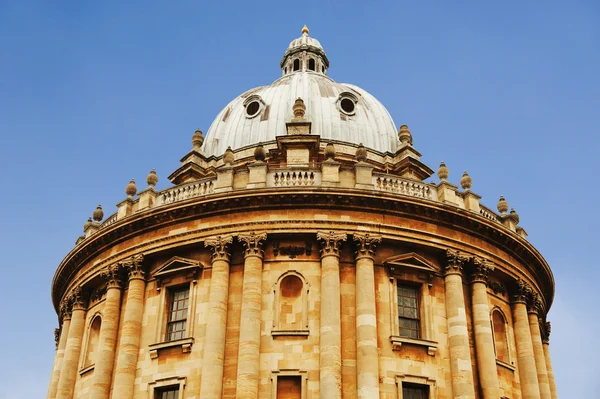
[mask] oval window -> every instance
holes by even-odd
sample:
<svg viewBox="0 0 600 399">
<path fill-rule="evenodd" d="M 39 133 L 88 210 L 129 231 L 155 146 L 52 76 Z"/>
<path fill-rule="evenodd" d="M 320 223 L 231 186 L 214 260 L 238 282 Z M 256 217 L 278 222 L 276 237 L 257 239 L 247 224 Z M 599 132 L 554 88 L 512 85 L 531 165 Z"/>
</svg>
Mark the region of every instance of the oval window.
<svg viewBox="0 0 600 399">
<path fill-rule="evenodd" d="M 246 106 L 246 110 L 247 116 L 252 117 L 256 115 L 259 112 L 260 108 L 260 103 L 257 101 L 253 101 Z"/>
<path fill-rule="evenodd" d="M 343 98 L 340 102 L 340 106 L 341 108 L 345 113 L 350 114 L 354 113 L 355 109 L 355 102 L 348 98 Z"/>
</svg>

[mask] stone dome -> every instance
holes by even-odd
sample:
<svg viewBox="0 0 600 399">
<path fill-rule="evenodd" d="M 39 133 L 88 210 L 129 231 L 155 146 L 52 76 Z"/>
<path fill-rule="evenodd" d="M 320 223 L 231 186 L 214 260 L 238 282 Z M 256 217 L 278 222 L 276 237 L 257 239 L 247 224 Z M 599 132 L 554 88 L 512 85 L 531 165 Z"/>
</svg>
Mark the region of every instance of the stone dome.
<svg viewBox="0 0 600 399">
<path fill-rule="evenodd" d="M 292 41 L 281 62 L 282 76 L 270 85 L 258 87 L 245 92 L 229 103 L 217 116 L 207 132 L 202 151 L 207 156 L 221 156 L 229 145 L 234 150 L 247 146 L 274 141 L 277 136 L 286 135 L 286 122 L 293 118 L 292 106 L 297 98 L 301 98 L 306 106 L 306 119 L 312 123 L 312 133 L 326 140 L 335 140 L 357 144 L 363 143 L 365 147 L 382 152 L 395 152 L 399 145 L 396 127 L 386 108 L 373 96 L 366 91 L 354 85 L 336 82 L 326 75 L 329 62 L 319 42 L 315 39 L 308 37 L 308 29 L 303 29 L 303 36 Z"/>
</svg>

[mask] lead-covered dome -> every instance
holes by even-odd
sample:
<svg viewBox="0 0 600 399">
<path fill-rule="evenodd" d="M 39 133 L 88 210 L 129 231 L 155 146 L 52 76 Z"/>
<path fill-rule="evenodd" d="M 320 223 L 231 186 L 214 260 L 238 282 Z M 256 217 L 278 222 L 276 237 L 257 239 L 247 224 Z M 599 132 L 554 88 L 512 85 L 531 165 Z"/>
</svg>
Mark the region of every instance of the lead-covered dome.
<svg viewBox="0 0 600 399">
<path fill-rule="evenodd" d="M 319 42 L 308 36 L 308 30 L 305 26 L 301 37 L 291 42 L 281 62 L 283 76 L 268 86 L 257 87 L 242 94 L 229 103 L 217 116 L 208 130 L 202 149 L 205 155 L 221 156 L 229 145 L 234 149 L 275 140 L 276 136 L 286 135 L 286 122 L 293 118 L 292 106 L 297 98 L 302 98 L 306 106 L 306 117 L 312 124 L 312 133 L 318 135 L 322 138 L 353 143 L 363 143 L 366 147 L 383 152 L 395 152 L 399 143 L 396 128 L 390 115 L 384 106 L 374 97 L 363 89 L 353 85 L 335 82 L 326 75 L 329 63 L 324 51 Z"/>
</svg>

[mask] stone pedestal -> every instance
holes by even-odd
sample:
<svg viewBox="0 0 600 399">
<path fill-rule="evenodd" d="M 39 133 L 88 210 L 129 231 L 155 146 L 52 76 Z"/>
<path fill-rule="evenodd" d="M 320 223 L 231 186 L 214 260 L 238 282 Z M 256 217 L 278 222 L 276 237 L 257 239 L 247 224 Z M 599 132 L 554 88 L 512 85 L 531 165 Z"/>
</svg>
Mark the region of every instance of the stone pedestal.
<svg viewBox="0 0 600 399">
<path fill-rule="evenodd" d="M 463 267 L 466 259 L 456 252 L 448 251 L 447 258 L 447 264 L 445 274 L 445 299 L 448 328 L 448 345 L 451 367 L 451 375 L 453 395 L 453 399 L 474 399 L 475 397 L 473 374 L 466 315 L 466 308 L 464 300 L 462 277 Z"/>
<path fill-rule="evenodd" d="M 356 326 L 357 352 L 357 394 L 358 398 L 370 399 L 379 397 L 379 381 L 377 335 L 376 312 L 376 304 L 374 280 L 374 255 L 377 244 L 381 242 L 381 237 L 367 233 L 363 234 L 355 233 L 353 239 L 356 244 Z"/>
<path fill-rule="evenodd" d="M 84 331 L 86 311 L 84 305 L 80 288 L 76 288 L 71 296 L 71 300 L 73 308 L 71 322 L 69 328 L 69 333 L 65 348 L 65 353 L 62 364 L 62 368 L 58 384 L 56 399 L 72 399 L 73 397 L 79 362 L 82 344 L 82 339 Z"/>
<path fill-rule="evenodd" d="M 487 295 L 487 280 L 489 273 L 493 270 L 493 266 L 482 261 L 476 259 L 475 268 L 471 281 L 472 295 L 473 321 L 479 376 L 479 380 L 483 394 L 483 399 L 496 399 L 500 397 L 500 390 L 496 362 L 493 336 L 490 319 L 490 313 Z"/>
<path fill-rule="evenodd" d="M 137 255 L 123 263 L 129 274 L 129 287 L 127 293 L 127 299 L 124 311 L 120 342 L 118 350 L 113 391 L 113 396 L 118 393 L 119 399 L 129 399 L 133 398 L 134 392 L 134 387 L 140 343 L 140 338 L 144 305 L 144 297 L 146 284 L 144 274 L 142 267 L 142 255 Z"/>
<path fill-rule="evenodd" d="M 514 331 L 517 353 L 517 359 L 520 381 L 522 395 L 522 399 L 540 399 L 540 392 L 533 350 L 526 305 L 526 299 L 531 289 L 519 280 L 514 294 L 512 307 L 514 323 Z"/>
<path fill-rule="evenodd" d="M 337 234 L 333 232 L 317 232 L 317 238 L 321 244 L 321 285 L 320 330 L 320 398 L 325 399 L 341 399 L 342 395 L 341 325 L 340 300 L 340 247 L 346 239 L 346 234 Z"/>
<path fill-rule="evenodd" d="M 551 399 L 551 391 L 548 379 L 548 375 L 546 367 L 546 361 L 541 338 L 537 309 L 531 309 L 528 313 L 530 331 L 532 339 L 532 344 L 534 355 L 539 387 L 540 389 L 540 395 L 541 399 Z"/>
<path fill-rule="evenodd" d="M 218 236 L 205 239 L 205 247 L 212 247 L 212 272 L 209 296 L 209 311 L 207 319 L 202 369 L 200 397 L 204 399 L 221 399 L 223 378 L 223 372 L 226 330 L 230 259 L 228 248 L 232 241 L 232 236 Z"/>
<path fill-rule="evenodd" d="M 118 277 L 119 269 L 115 264 L 104 273 L 104 277 L 108 280 L 106 298 L 103 309 L 102 322 L 99 335 L 98 353 L 95 366 L 92 385 L 90 395 L 91 399 L 109 399 L 113 371 L 115 352 L 120 312 L 121 294 L 121 286 Z"/>
<path fill-rule="evenodd" d="M 262 294 L 262 277 L 263 257 L 262 244 L 267 237 L 266 233 L 243 234 L 237 237 L 246 246 L 245 254 L 240 327 L 240 337 L 239 342 L 236 399 L 256 399 L 258 395 L 260 363 L 260 350 Z"/>
<path fill-rule="evenodd" d="M 62 368 L 62 365 L 65 352 L 66 345 L 68 337 L 68 333 L 71 322 L 71 316 L 70 309 L 68 314 L 61 312 L 63 314 L 63 318 L 59 341 L 55 356 L 49 389 L 47 395 L 47 399 L 55 399 L 56 397 L 59 380 Z"/>
</svg>

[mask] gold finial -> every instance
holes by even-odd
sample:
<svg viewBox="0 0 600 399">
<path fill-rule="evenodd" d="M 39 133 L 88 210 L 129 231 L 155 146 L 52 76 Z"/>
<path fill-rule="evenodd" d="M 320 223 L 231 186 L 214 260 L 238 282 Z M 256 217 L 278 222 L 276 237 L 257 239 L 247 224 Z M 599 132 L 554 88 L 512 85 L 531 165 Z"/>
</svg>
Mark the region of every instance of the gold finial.
<svg viewBox="0 0 600 399">
<path fill-rule="evenodd" d="M 308 27 L 306 25 L 306 23 L 302 29 L 302 33 L 304 36 L 304 34 L 308 35 L 309 31 Z"/>
</svg>

